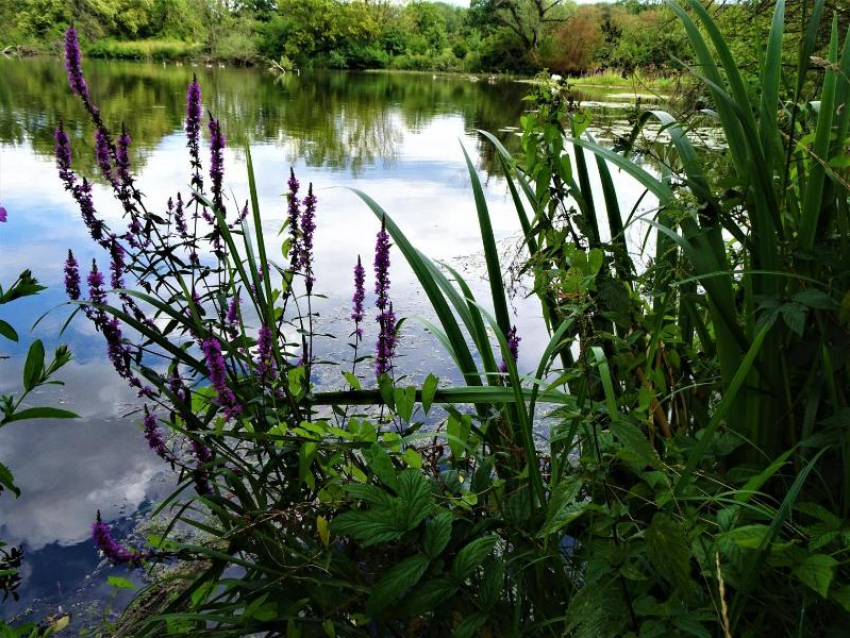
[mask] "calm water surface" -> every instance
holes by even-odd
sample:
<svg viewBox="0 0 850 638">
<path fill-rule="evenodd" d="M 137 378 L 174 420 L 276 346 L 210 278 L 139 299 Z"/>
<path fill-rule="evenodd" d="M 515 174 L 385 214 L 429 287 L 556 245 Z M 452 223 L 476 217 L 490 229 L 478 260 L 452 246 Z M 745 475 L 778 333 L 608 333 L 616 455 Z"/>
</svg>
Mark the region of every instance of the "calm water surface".
<svg viewBox="0 0 850 638">
<path fill-rule="evenodd" d="M 474 82 L 467 78 L 424 75 L 313 72 L 279 78 L 257 70 L 87 62 L 88 83 L 108 125 L 117 129 L 123 121 L 131 132 L 136 179 L 154 211 L 178 190 L 188 191 L 189 174 L 183 124 L 186 86 L 195 72 L 202 86 L 204 107 L 222 121 L 229 147 L 225 155 L 227 187 L 241 203 L 248 196 L 243 147 L 250 142 L 257 175 L 264 230 L 271 254 L 279 254 L 277 233 L 285 217 L 285 180 L 292 165 L 303 185 L 312 181 L 320 201 L 316 233 L 317 289 L 328 297 L 317 304 L 323 330 L 341 336 L 316 344 L 321 357 L 346 361 L 351 270 L 359 253 L 369 264 L 379 223 L 347 186 L 365 190 L 389 212 L 418 248 L 433 258 L 449 262 L 466 274 L 481 298 L 487 298 L 476 215 L 460 144 L 466 147 L 482 174 L 497 236 L 510 264 L 522 237 L 492 150 L 473 133 L 476 128 L 496 132 L 511 147 L 527 87 L 523 84 Z M 92 127 L 68 89 L 61 61 L 49 59 L 0 60 L 0 198 L 9 213 L 9 222 L 0 226 L 0 270 L 4 286 L 27 267 L 49 290 L 5 308 L 3 318 L 17 327 L 22 343 L 1 342 L 0 392 L 18 391 L 23 356 L 31 339 L 42 338 L 48 348 L 68 342 L 75 359 L 60 375 L 67 385 L 41 393 L 32 403 L 60 405 L 81 415 L 77 421 L 15 423 L 0 432 L 0 460 L 12 470 L 23 493 L 17 501 L 5 492 L 0 499 L 0 538 L 13 545 L 23 545 L 26 557 L 20 603 L 2 603 L 0 618 L 28 612 L 34 620 L 62 608 L 76 612 L 75 627 L 109 601 L 106 575 L 127 572 L 102 566 L 88 536 L 96 509 L 123 534 L 130 533 L 148 509 L 174 486 L 174 478 L 146 445 L 139 428 L 135 396 L 107 363 L 104 342 L 84 319 L 75 320 L 61 338 L 56 336 L 69 311 L 59 307 L 28 334 L 36 318 L 63 302 L 62 264 L 69 247 L 83 264 L 105 256 L 93 245 L 54 168 L 52 131 L 62 117 L 72 140 L 75 169 L 96 180 L 95 199 L 100 215 L 117 226 L 122 213 L 94 172 Z M 407 322 L 399 367 L 416 378 L 432 370 L 444 379 L 457 381 L 447 355 L 415 322 Z M 520 367 L 531 368 L 549 339 L 541 328 L 539 306 L 520 289 L 512 302 L 522 340 Z M 397 312 L 404 316 L 429 315 L 426 301 L 399 254 L 393 253 L 393 295 Z M 624 127 L 628 96 L 593 95 L 594 133 L 603 138 Z M 622 205 L 631 207 L 641 191 L 629 179 L 617 177 Z M 338 371 L 324 370 L 319 381 L 328 387 L 338 383 Z M 127 595 L 113 601 L 119 609 Z"/>
</svg>

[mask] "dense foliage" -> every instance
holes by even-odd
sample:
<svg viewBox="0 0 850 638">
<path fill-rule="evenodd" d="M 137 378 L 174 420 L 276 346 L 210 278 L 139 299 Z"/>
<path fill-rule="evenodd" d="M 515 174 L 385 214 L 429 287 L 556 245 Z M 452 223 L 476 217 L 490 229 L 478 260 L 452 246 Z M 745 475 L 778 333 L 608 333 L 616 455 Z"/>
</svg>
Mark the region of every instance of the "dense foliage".
<svg viewBox="0 0 850 638">
<path fill-rule="evenodd" d="M 110 265 L 111 292 L 94 264 L 84 285 L 72 254 L 65 267 L 70 304 L 102 331 L 114 366 L 146 403 L 142 419 L 151 448 L 179 471 L 180 485 L 159 507 L 173 522 L 146 547 L 124 548 L 98 518 L 93 537 L 106 558 L 132 566 L 169 561 L 196 568 L 172 572 L 139 597 L 165 601 L 112 635 L 323 636 L 668 636 L 842 635 L 850 618 L 850 479 L 848 426 L 850 375 L 850 108 L 850 32 L 841 33 L 819 0 L 807 16 L 795 67 L 783 73 L 785 4 L 777 1 L 760 55 L 757 88 L 743 74 L 716 23 L 697 0 L 668 4 L 687 34 L 695 75 L 712 105 L 677 118 L 663 111 L 637 112 L 634 130 L 616 150 L 600 146 L 586 131 L 591 113 L 577 109 L 565 84 L 542 77 L 528 97 L 518 155 L 512 157 L 490 133 L 523 229 L 527 264 L 551 336 L 535 371 L 517 369 L 520 338 L 510 321 L 501 265 L 479 176 L 467 156 L 491 292 L 487 304 L 475 299 L 460 274 L 428 260 L 371 197 L 357 193 L 375 215 L 374 285 L 380 338 L 374 347 L 361 337 L 366 259 L 353 261 L 352 360 L 341 362 L 346 389 L 330 393 L 317 386 L 312 301 L 324 283 L 312 277 L 312 232 L 322 213 L 313 193 L 290 174 L 281 264 L 265 252 L 250 153 L 248 202 L 227 199 L 221 160 L 223 122 L 209 118 L 209 161 L 200 159 L 201 93 L 196 81 L 188 87 L 186 127 L 192 191 L 154 205 L 145 200 L 131 173 L 129 132 L 110 133 L 85 83 L 73 30 L 65 36 L 69 81 L 93 119 L 98 164 L 126 214 L 127 230 L 106 227 L 92 202 L 88 182 L 74 172 L 69 138 L 59 123 L 55 136 L 59 174 Z M 465 387 L 442 387 L 432 375 L 417 386 L 396 374 L 392 358 L 403 345 L 403 309 L 392 305 L 390 266 L 399 252 L 411 266 L 437 318 L 428 326 L 464 377 Z M 646 212 L 622 210 L 611 169 L 625 171 L 645 189 Z M 708 117 L 722 130 L 727 146 L 715 152 L 698 145 L 692 127 Z M 636 258 L 626 233 L 641 227 L 652 255 L 647 268 Z M 663 170 L 653 176 L 634 157 L 635 152 L 658 154 Z M 665 143 L 641 146 L 641 136 L 659 123 Z M 812 56 L 826 24 L 826 56 Z"/>
<path fill-rule="evenodd" d="M 504 0 L 473 0 L 469 9 L 442 2 L 415 1 L 400 3 L 387 0 L 283 0 L 222 3 L 216 0 L 107 0 L 73 3 L 50 0 L 23 0 L 0 8 L 0 45 L 21 45 L 23 50 L 57 47 L 64 29 L 73 22 L 81 34 L 87 52 L 94 57 L 167 60 L 210 59 L 234 63 L 255 63 L 265 59 L 289 65 L 356 69 L 393 68 L 417 70 L 530 72 L 545 68 L 558 72 L 583 73 L 609 68 L 628 71 L 640 67 L 657 70 L 668 67 L 671 56 L 685 55 L 684 35 L 667 9 L 654 3 L 629 2 L 616 4 L 578 5 L 570 1 Z"/>
</svg>

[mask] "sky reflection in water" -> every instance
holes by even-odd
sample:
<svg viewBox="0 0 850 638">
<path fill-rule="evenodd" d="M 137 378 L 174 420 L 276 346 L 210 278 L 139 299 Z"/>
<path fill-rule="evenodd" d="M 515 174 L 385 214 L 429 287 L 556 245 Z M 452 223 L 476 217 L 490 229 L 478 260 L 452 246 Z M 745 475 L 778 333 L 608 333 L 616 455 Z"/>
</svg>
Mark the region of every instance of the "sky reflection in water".
<svg viewBox="0 0 850 638">
<path fill-rule="evenodd" d="M 277 234 L 285 218 L 285 180 L 292 165 L 304 189 L 312 180 L 319 202 L 315 240 L 317 291 L 328 296 L 313 307 L 321 316 L 318 330 L 338 335 L 316 344 L 319 357 L 347 361 L 352 270 L 359 253 L 370 266 L 379 222 L 347 186 L 364 190 L 385 208 L 421 252 L 459 268 L 481 300 L 488 297 L 475 207 L 459 142 L 463 143 L 482 173 L 497 239 L 510 258 L 521 240 L 518 223 L 491 149 L 470 132 L 477 128 L 494 131 L 518 124 L 524 85 L 474 83 L 462 78 L 433 78 L 427 75 L 318 73 L 288 76 L 281 82 L 261 71 L 88 62 L 86 68 L 93 95 L 109 124 L 125 121 L 132 134 L 137 179 L 151 210 L 161 210 L 177 190 L 188 191 L 189 172 L 182 124 L 186 83 L 198 71 L 205 108 L 221 119 L 228 142 L 224 181 L 241 206 L 248 194 L 243 145 L 250 140 L 269 255 L 280 255 Z M 28 267 L 50 290 L 12 305 L 3 314 L 22 334 L 22 343 L 1 345 L 13 359 L 0 363 L 0 392 L 18 388 L 23 355 L 32 338 L 42 338 L 47 348 L 68 342 L 76 359 L 60 374 L 67 386 L 43 392 L 39 399 L 79 413 L 81 420 L 14 424 L 0 432 L 0 459 L 11 468 L 24 495 L 16 501 L 5 493 L 0 501 L 0 536 L 13 544 L 23 543 L 30 557 L 22 596 L 58 598 L 53 579 L 72 590 L 99 561 L 87 536 L 97 508 L 108 522 L 133 514 L 143 503 L 163 497 L 173 482 L 159 458 L 148 450 L 132 412 L 138 407 L 133 394 L 108 365 L 103 340 L 83 317 L 76 318 L 60 341 L 56 335 L 70 310 L 56 309 L 29 335 L 24 334 L 38 316 L 64 301 L 61 266 L 70 247 L 85 270 L 94 256 L 106 267 L 106 256 L 93 243 L 54 170 L 52 130 L 63 116 L 72 141 L 75 168 L 91 178 L 94 174 L 92 128 L 67 86 L 60 60 L 0 61 L 0 200 L 9 213 L 9 222 L 0 226 L 3 282 Z M 408 322 L 400 348 L 399 368 L 419 379 L 431 370 L 448 381 L 460 381 L 441 347 L 414 322 Z M 521 342 L 520 370 L 531 370 L 548 339 L 541 325 L 538 301 L 518 295 L 513 300 Z M 427 300 L 398 252 L 393 250 L 392 294 L 399 316 L 429 315 Z M 94 197 L 100 215 L 118 229 L 121 209 L 102 183 L 96 183 Z M 618 177 L 618 191 L 626 211 L 641 193 L 632 181 Z M 365 346 L 371 349 L 376 333 L 373 308 L 367 319 Z M 319 378 L 331 386 L 341 378 L 337 369 L 326 368 Z M 367 267 L 367 304 L 374 304 L 371 267 Z M 5 606 L 4 617 L 21 606 Z"/>
</svg>

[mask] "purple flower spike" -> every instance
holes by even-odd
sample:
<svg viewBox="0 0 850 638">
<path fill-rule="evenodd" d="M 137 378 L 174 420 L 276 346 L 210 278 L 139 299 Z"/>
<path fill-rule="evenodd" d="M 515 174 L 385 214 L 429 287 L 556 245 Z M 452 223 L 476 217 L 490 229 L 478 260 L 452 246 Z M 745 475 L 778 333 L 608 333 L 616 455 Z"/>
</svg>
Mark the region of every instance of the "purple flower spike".
<svg viewBox="0 0 850 638">
<path fill-rule="evenodd" d="M 111 282 L 112 288 L 116 289 L 125 288 L 124 283 L 123 276 L 125 268 L 124 256 L 125 252 L 123 248 L 118 242 L 113 240 L 110 249 L 112 259 L 110 267 L 111 269 Z"/>
<path fill-rule="evenodd" d="M 4 207 L 0 206 L 0 222 L 4 222 L 3 223 L 7 222 L 7 211 Z"/>
<path fill-rule="evenodd" d="M 185 128 L 187 135 L 187 146 L 190 150 L 191 164 L 194 170 L 191 184 L 200 191 L 203 187 L 203 179 L 201 173 L 199 146 L 202 113 L 201 100 L 201 88 L 197 81 L 197 77 L 193 75 L 193 80 L 188 86 L 186 100 L 186 123 Z"/>
<path fill-rule="evenodd" d="M 67 73 L 70 86 L 73 92 L 79 94 L 84 100 L 88 100 L 89 95 L 87 86 L 83 75 L 82 66 L 82 57 L 76 31 L 73 26 L 68 28 L 65 34 L 65 60 Z"/>
<path fill-rule="evenodd" d="M 217 402 L 224 410 L 225 417 L 229 419 L 239 415 L 242 410 L 234 393 L 228 385 L 226 366 L 221 351 L 221 346 L 217 338 L 211 337 L 203 342 L 202 347 L 209 372 L 210 381 L 217 395 Z"/>
<path fill-rule="evenodd" d="M 239 320 L 239 311 L 241 300 L 238 293 L 233 297 L 231 298 L 225 318 L 227 323 L 234 326 Z"/>
<path fill-rule="evenodd" d="M 262 380 L 274 378 L 276 373 L 276 364 L 272 350 L 272 333 L 269 327 L 264 325 L 259 328 L 257 350 L 257 372 Z"/>
<path fill-rule="evenodd" d="M 517 334 L 517 330 L 516 326 L 513 326 L 506 335 L 509 349 L 511 356 L 514 362 L 518 361 L 519 351 L 519 343 L 522 339 Z M 500 372 L 507 373 L 508 369 L 506 362 L 503 360 L 499 367 Z"/>
<path fill-rule="evenodd" d="M 134 550 L 130 550 L 122 546 L 113 538 L 110 528 L 102 521 L 100 512 L 98 509 L 96 521 L 92 524 L 92 537 L 96 546 L 103 556 L 115 564 L 122 563 L 130 563 L 137 567 L 148 556 L 140 552 Z"/>
<path fill-rule="evenodd" d="M 150 448 L 159 456 L 165 460 L 170 460 L 168 450 L 158 425 L 156 415 L 149 410 L 145 405 L 145 415 L 143 420 L 144 430 L 144 435 Z"/>
<path fill-rule="evenodd" d="M 122 124 L 122 132 L 117 141 L 116 148 L 116 167 L 119 178 L 124 185 L 130 185 L 132 181 L 130 170 L 129 148 L 132 141 L 131 137 Z"/>
<path fill-rule="evenodd" d="M 357 263 L 354 269 L 354 294 L 352 300 L 353 303 L 351 317 L 355 324 L 355 335 L 358 342 L 363 336 L 363 331 L 361 325 L 365 317 L 364 305 L 365 295 L 365 270 L 362 265 L 360 256 L 358 255 Z"/>
<path fill-rule="evenodd" d="M 290 252 L 291 266 L 292 270 L 296 270 L 300 266 L 301 260 L 301 250 L 299 221 L 301 216 L 298 195 L 300 185 L 294 173 L 294 169 L 290 168 L 290 177 L 287 183 L 289 191 L 287 195 L 288 203 L 288 220 L 290 240 Z"/>
<path fill-rule="evenodd" d="M 395 316 L 389 296 L 390 281 L 389 277 L 390 259 L 390 237 L 386 230 L 385 220 L 382 220 L 382 225 L 377 237 L 374 267 L 376 279 L 375 290 L 377 296 L 376 305 L 379 310 L 378 322 L 379 328 L 375 367 L 377 377 L 391 372 L 393 359 L 397 340 L 395 332 Z"/>
<path fill-rule="evenodd" d="M 98 128 L 95 132 L 95 152 L 97 164 L 100 168 L 103 175 L 106 180 L 116 186 L 115 180 L 112 171 L 111 152 L 108 138 L 102 129 Z"/>
<path fill-rule="evenodd" d="M 225 147 L 225 138 L 221 130 L 220 122 L 211 117 L 208 127 L 211 136 L 210 141 L 210 173 L 212 194 L 214 206 L 224 214 L 224 209 L 222 191 L 224 168 L 223 150 Z"/>
<path fill-rule="evenodd" d="M 64 124 L 61 119 L 59 125 L 54 133 L 55 145 L 55 154 L 60 177 L 65 184 L 65 188 L 69 190 L 73 188 L 76 178 L 71 168 L 72 157 L 69 137 L 64 130 Z"/>
<path fill-rule="evenodd" d="M 308 189 L 308 196 L 303 200 L 304 210 L 301 217 L 302 246 L 301 247 L 300 264 L 305 276 L 305 281 L 308 294 L 312 291 L 314 280 L 314 275 L 312 266 L 313 256 L 313 239 L 316 226 L 315 221 L 315 216 L 317 199 L 313 192 L 313 186 L 310 182 Z"/>
<path fill-rule="evenodd" d="M 188 230 L 185 217 L 184 204 L 180 193 L 178 193 L 176 205 L 174 213 L 175 226 L 182 239 L 186 239 L 188 236 Z"/>
<path fill-rule="evenodd" d="M 79 265 L 70 249 L 69 249 L 64 269 L 65 277 L 65 288 L 68 295 L 71 300 L 79 300 L 81 296 L 81 282 L 79 270 Z"/>
<path fill-rule="evenodd" d="M 92 269 L 89 274 L 87 280 L 89 287 L 89 300 L 94 304 L 106 304 L 106 294 L 103 288 L 104 286 L 104 278 L 102 273 L 98 270 L 96 261 L 92 260 Z"/>
</svg>

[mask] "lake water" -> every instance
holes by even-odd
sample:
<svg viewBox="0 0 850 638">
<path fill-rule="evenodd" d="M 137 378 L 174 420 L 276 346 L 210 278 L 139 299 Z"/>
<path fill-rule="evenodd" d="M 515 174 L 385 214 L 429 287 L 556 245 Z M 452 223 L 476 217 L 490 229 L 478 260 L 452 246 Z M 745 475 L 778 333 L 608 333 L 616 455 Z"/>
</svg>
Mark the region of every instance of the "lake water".
<svg viewBox="0 0 850 638">
<path fill-rule="evenodd" d="M 225 182 L 240 202 L 248 196 L 243 147 L 250 142 L 257 175 L 265 238 L 272 254 L 279 254 L 277 233 L 285 217 L 285 180 L 292 165 L 303 186 L 312 181 L 319 199 L 316 238 L 317 290 L 328 297 L 317 304 L 323 330 L 342 337 L 316 343 L 321 358 L 347 359 L 352 268 L 359 253 L 370 264 L 378 221 L 347 187 L 363 189 L 382 205 L 423 253 L 458 267 L 484 299 L 487 295 L 475 208 L 460 143 L 468 149 L 484 181 L 496 234 L 509 266 L 521 242 L 519 226 L 491 147 L 475 134 L 475 128 L 493 131 L 511 147 L 528 85 L 416 74 L 314 72 L 276 77 L 265 71 L 148 64 L 87 62 L 84 69 L 95 101 L 113 130 L 123 121 L 132 134 L 134 172 L 151 208 L 161 207 L 177 190 L 188 191 L 189 172 L 183 130 L 186 86 L 195 72 L 202 86 L 204 108 L 221 119 L 227 139 Z M 23 545 L 25 556 L 20 602 L 1 602 L 0 618 L 22 615 L 37 621 L 61 607 L 76 614 L 70 631 L 97 618 L 104 608 L 120 609 L 130 595 L 126 592 L 111 600 L 106 575 L 128 573 L 102 566 L 88 535 L 96 510 L 122 534 L 131 534 L 146 511 L 174 485 L 174 479 L 141 437 L 135 396 L 107 363 L 104 340 L 80 316 L 59 339 L 57 334 L 69 311 L 60 307 L 30 332 L 36 317 L 63 303 L 62 268 L 67 249 L 72 248 L 81 264 L 105 257 L 92 242 L 55 170 L 53 131 L 61 117 L 71 137 L 75 169 L 94 178 L 93 128 L 68 87 L 60 59 L 0 60 L 0 202 L 9 211 L 8 223 L 0 225 L 0 277 L 6 286 L 26 267 L 49 289 L 38 296 L 4 307 L 2 316 L 22 334 L 21 343 L 0 342 L 0 393 L 18 391 L 23 357 L 32 338 L 42 338 L 48 348 L 68 342 L 75 359 L 58 375 L 67 385 L 41 393 L 33 402 L 57 405 L 81 415 L 79 420 L 14 423 L 0 431 L 0 460 L 12 470 L 23 493 L 17 501 L 6 492 L 0 498 L 0 537 L 12 545 Z M 430 371 L 457 382 L 449 359 L 437 342 L 413 322 L 407 322 L 401 346 L 400 370 L 417 378 Z M 520 368 L 531 369 L 547 342 L 536 298 L 526 299 L 520 285 L 512 301 L 521 340 Z M 427 302 L 399 253 L 393 252 L 392 291 L 396 312 L 403 316 L 428 315 Z M 595 118 L 592 131 L 603 140 L 624 129 L 628 94 L 589 94 Z M 117 223 L 122 212 L 100 181 L 94 190 L 100 216 Z M 641 192 L 632 181 L 615 174 L 623 206 L 631 207 Z M 340 382 L 338 370 L 320 370 L 320 383 L 329 387 Z"/>
</svg>

